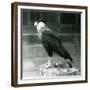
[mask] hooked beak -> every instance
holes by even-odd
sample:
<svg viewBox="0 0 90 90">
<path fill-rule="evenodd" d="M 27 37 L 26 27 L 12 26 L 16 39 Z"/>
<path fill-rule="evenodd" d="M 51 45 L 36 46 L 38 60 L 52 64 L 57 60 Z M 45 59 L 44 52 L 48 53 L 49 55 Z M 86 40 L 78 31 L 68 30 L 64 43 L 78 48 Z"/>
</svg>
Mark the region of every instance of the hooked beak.
<svg viewBox="0 0 90 90">
<path fill-rule="evenodd" d="M 38 22 L 36 20 L 34 23 L 34 26 L 37 26 L 38 24 Z"/>
</svg>

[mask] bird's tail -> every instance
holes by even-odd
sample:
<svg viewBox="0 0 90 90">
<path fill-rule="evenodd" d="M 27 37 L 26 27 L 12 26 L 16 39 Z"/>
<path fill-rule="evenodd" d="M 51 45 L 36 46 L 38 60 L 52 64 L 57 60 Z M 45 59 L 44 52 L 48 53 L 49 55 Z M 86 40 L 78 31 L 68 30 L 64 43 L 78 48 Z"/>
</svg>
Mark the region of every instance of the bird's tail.
<svg viewBox="0 0 90 90">
<path fill-rule="evenodd" d="M 73 60 L 71 56 L 69 59 L 73 64 Z"/>
<path fill-rule="evenodd" d="M 70 68 L 74 67 L 73 66 L 73 63 L 69 60 L 71 59 L 66 59 L 67 62 Z"/>
</svg>

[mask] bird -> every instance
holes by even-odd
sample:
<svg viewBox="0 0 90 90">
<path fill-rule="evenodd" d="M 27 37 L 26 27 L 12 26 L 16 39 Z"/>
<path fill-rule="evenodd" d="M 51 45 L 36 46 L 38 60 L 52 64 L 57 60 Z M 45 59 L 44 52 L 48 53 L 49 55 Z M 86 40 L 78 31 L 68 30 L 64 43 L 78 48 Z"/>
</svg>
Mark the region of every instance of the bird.
<svg viewBox="0 0 90 90">
<path fill-rule="evenodd" d="M 35 25 L 38 34 L 39 40 L 40 38 L 41 43 L 45 49 L 48 55 L 48 66 L 47 66 L 48 68 L 51 64 L 51 58 L 53 57 L 53 53 L 55 53 L 59 55 L 60 57 L 64 58 L 67 62 L 69 67 L 72 68 L 73 66 L 72 62 L 73 64 L 73 60 L 71 56 L 67 50 L 65 48 L 60 38 L 61 37 L 59 37 L 54 33 L 55 32 L 51 30 L 47 25 L 46 21 L 40 19 L 34 22 L 34 27 Z"/>
</svg>

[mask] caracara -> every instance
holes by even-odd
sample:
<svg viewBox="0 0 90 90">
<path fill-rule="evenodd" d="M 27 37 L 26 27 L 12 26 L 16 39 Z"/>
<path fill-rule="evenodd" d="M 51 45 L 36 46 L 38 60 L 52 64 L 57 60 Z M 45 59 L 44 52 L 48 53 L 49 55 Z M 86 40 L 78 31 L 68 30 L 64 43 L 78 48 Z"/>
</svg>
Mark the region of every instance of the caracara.
<svg viewBox="0 0 90 90">
<path fill-rule="evenodd" d="M 47 53 L 49 58 L 48 63 L 48 67 L 51 63 L 51 57 L 53 56 L 53 52 L 54 52 L 59 55 L 59 56 L 64 58 L 67 62 L 70 68 L 74 67 L 73 66 L 72 64 L 73 60 L 71 56 L 65 48 L 62 43 L 60 39 L 52 30 L 48 28 L 45 21 L 43 20 L 39 20 L 34 22 L 34 27 L 35 25 L 37 30 L 38 36 L 39 38 Z"/>
</svg>

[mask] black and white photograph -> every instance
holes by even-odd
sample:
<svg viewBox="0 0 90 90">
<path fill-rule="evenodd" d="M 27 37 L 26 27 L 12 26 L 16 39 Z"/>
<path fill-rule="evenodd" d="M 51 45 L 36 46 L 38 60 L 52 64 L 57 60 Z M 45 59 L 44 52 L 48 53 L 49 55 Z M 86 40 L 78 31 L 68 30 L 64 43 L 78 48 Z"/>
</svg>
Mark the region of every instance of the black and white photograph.
<svg viewBox="0 0 90 90">
<path fill-rule="evenodd" d="M 37 83 L 41 84 L 45 83 L 46 84 L 51 84 L 56 82 L 57 84 L 67 82 L 65 83 L 72 82 L 85 82 L 87 77 L 87 69 L 86 65 L 87 61 L 87 57 L 86 53 L 87 53 L 86 47 L 87 47 L 86 33 L 87 29 L 86 24 L 87 11 L 86 13 L 87 8 L 82 6 L 71 6 L 55 5 L 35 4 L 17 3 L 12 6 L 16 8 L 13 13 L 16 18 L 12 21 L 16 23 L 14 24 L 13 22 L 13 28 L 15 32 L 16 29 L 16 33 L 12 35 L 14 36 L 15 35 L 14 39 L 13 39 L 16 44 L 15 46 L 13 43 L 13 47 L 17 47 L 13 50 L 13 53 L 15 49 L 15 54 L 17 58 L 16 59 L 18 60 L 13 59 L 13 63 L 18 64 L 13 69 L 17 72 L 12 73 L 16 75 L 11 76 L 16 80 L 17 78 L 17 84 L 28 84 L 33 85 Z"/>
<path fill-rule="evenodd" d="M 22 67 L 22 78 L 28 77 L 37 78 L 43 77 L 48 78 L 54 78 L 64 76 L 72 76 L 81 75 L 81 66 L 80 64 L 81 62 L 80 57 L 81 59 L 80 51 L 81 39 L 80 41 L 81 34 L 80 25 L 81 27 L 80 16 L 82 14 L 78 13 L 66 12 L 60 11 L 62 12 L 50 11 L 41 11 L 37 10 L 37 11 L 25 9 L 22 9 L 21 12 L 22 17 L 21 20 L 22 38 Z"/>
</svg>

